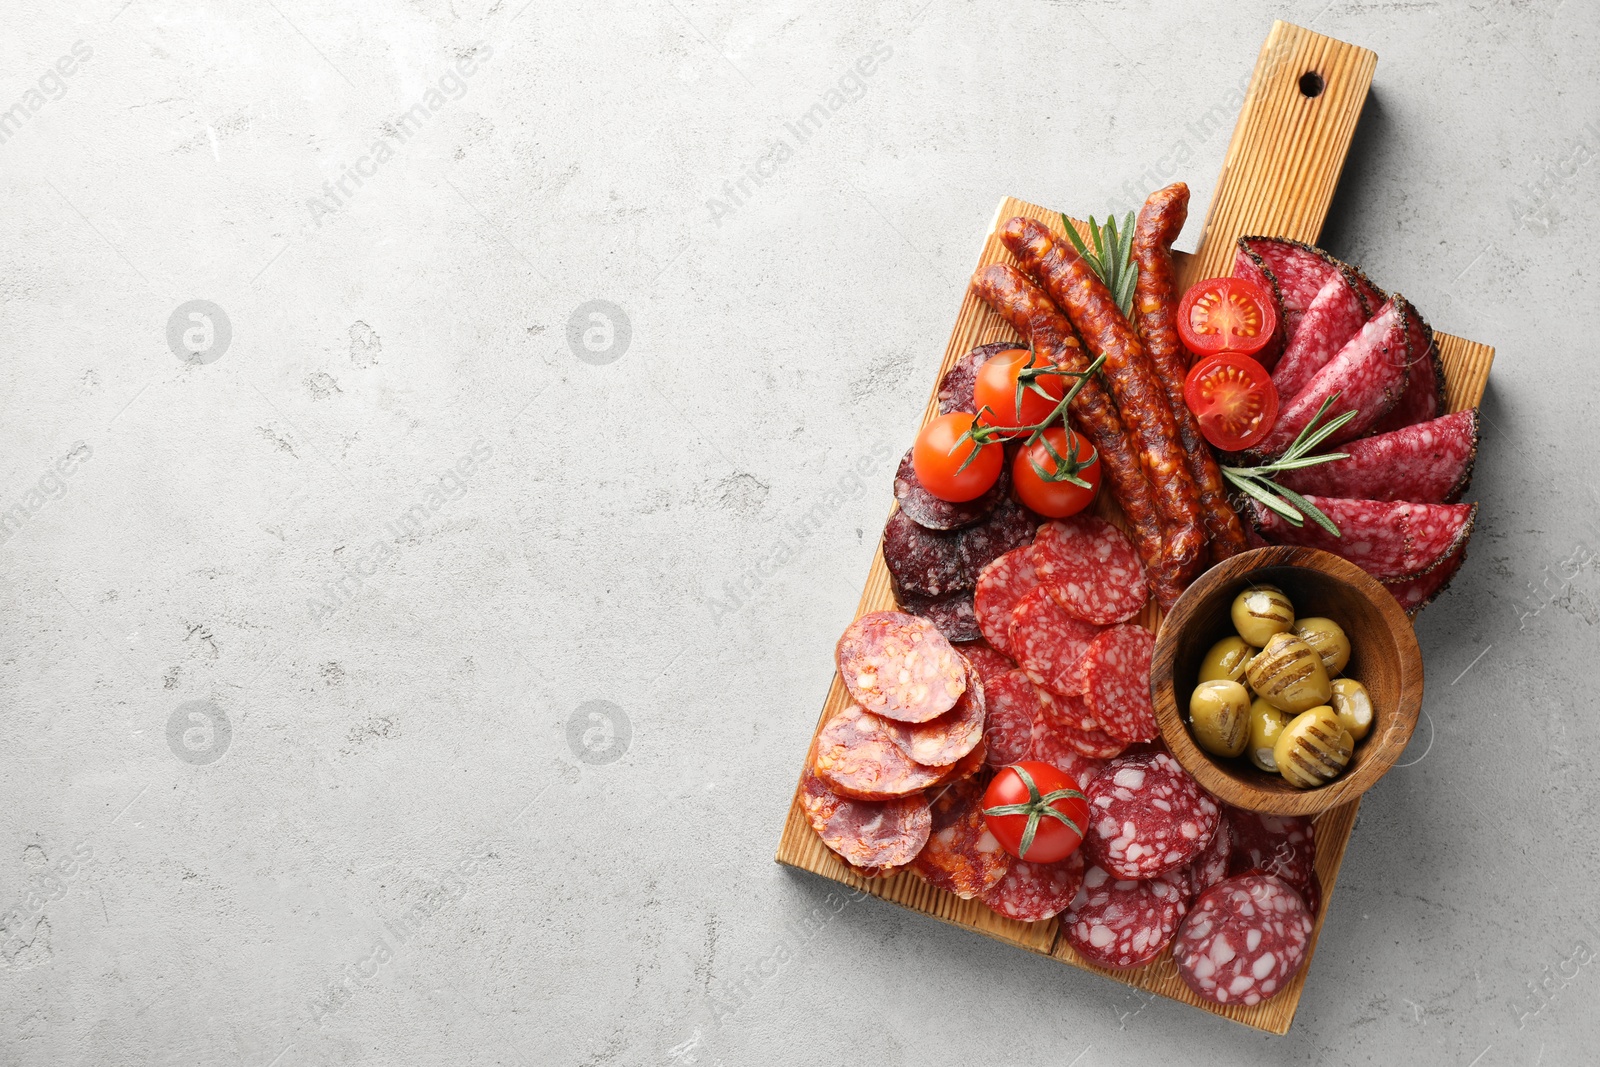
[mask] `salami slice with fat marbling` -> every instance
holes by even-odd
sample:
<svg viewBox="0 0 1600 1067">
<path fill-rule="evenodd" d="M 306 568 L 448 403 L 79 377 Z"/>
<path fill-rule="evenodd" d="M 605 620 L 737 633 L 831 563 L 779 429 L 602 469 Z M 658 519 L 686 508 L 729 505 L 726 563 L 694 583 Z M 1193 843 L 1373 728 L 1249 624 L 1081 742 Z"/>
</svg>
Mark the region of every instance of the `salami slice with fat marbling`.
<svg viewBox="0 0 1600 1067">
<path fill-rule="evenodd" d="M 1275 475 L 1275 480 L 1300 494 L 1384 501 L 1410 501 L 1420 503 L 1443 503 L 1458 500 L 1470 480 L 1479 442 L 1479 424 L 1476 409 L 1470 409 L 1348 442 L 1338 448 L 1349 457 Z"/>
<path fill-rule="evenodd" d="M 1254 1005 L 1279 993 L 1304 962 L 1314 923 L 1301 897 L 1293 888 L 1271 875 L 1253 874 L 1229 878 L 1200 895 L 1174 939 L 1173 956 L 1179 975 L 1198 996 L 1215 1004 Z"/>
<path fill-rule="evenodd" d="M 918 525 L 930 529 L 946 531 L 971 525 L 985 517 L 1008 492 L 1010 480 L 1005 467 L 989 490 L 973 500 L 961 502 L 950 502 L 936 496 L 925 488 L 917 477 L 912 460 L 914 450 L 908 450 L 901 462 L 894 478 L 894 495 L 901 510 Z"/>
<path fill-rule="evenodd" d="M 1050 919 L 1072 904 L 1083 882 L 1085 865 L 1081 851 L 1076 851 L 1065 859 L 1055 863 L 1041 864 L 1013 859 L 1004 878 L 981 895 L 982 902 L 999 914 L 1018 921 L 1037 922 Z"/>
<path fill-rule="evenodd" d="M 1385 589 L 1393 595 L 1402 608 L 1413 618 L 1445 589 L 1458 571 L 1466 555 L 1464 543 L 1454 551 L 1443 563 L 1419 577 L 1392 582 L 1383 582 Z"/>
<path fill-rule="evenodd" d="M 1351 278 L 1343 272 L 1338 272 L 1328 279 L 1307 308 L 1287 346 L 1281 359 L 1272 371 L 1272 380 L 1281 398 L 1292 397 L 1357 334 L 1375 309 L 1369 308 Z"/>
<path fill-rule="evenodd" d="M 1061 918 L 1061 929 L 1074 949 L 1092 962 L 1108 968 L 1125 969 L 1141 965 L 1159 955 L 1173 938 L 1186 909 L 1183 892 L 1171 881 L 1162 879 L 1136 880 L 1120 879 L 1099 865 L 1089 864 L 1078 893 Z"/>
<path fill-rule="evenodd" d="M 1471 535 L 1477 504 L 1428 504 L 1358 500 L 1310 495 L 1306 498 L 1328 516 L 1342 535 L 1336 539 L 1310 520 L 1298 528 L 1256 503 L 1251 510 L 1258 529 L 1270 543 L 1307 546 L 1328 551 L 1354 563 L 1381 580 L 1398 580 L 1419 577 L 1446 563 Z"/>
<path fill-rule="evenodd" d="M 1079 515 L 1040 526 L 1029 553 L 1039 584 L 1072 617 L 1101 627 L 1129 620 L 1141 610 L 1149 597 L 1149 584 L 1135 547 L 1120 530 L 1098 517 Z"/>
<path fill-rule="evenodd" d="M 1205 891 L 1228 876 L 1232 851 L 1232 832 L 1230 818 L 1224 817 L 1219 822 L 1211 842 L 1191 863 L 1187 869 L 1187 877 L 1190 899 Z"/>
<path fill-rule="evenodd" d="M 904 510 L 895 510 L 886 523 L 883 536 L 883 554 L 897 593 L 906 593 L 925 598 L 934 598 L 971 588 L 960 551 L 961 531 L 934 530 L 917 524 Z"/>
<path fill-rule="evenodd" d="M 1257 870 L 1280 878 L 1308 898 L 1315 874 L 1315 825 L 1309 818 L 1256 812 L 1228 806 L 1226 812 L 1230 841 L 1228 872 L 1233 875 L 1252 870 Z"/>
<path fill-rule="evenodd" d="M 898 867 L 911 862 L 927 842 L 931 828 L 930 806 L 920 793 L 889 801 L 879 802 L 847 800 L 833 813 L 818 834 L 824 843 L 853 867 L 862 868 Z"/>
<path fill-rule="evenodd" d="M 1003 767 L 1029 758 L 1035 726 L 1041 710 L 1040 690 L 1022 670 L 1014 669 L 996 677 L 986 687 L 987 712 L 984 727 L 984 740 L 987 746 L 986 760 L 991 767 Z"/>
<path fill-rule="evenodd" d="M 1276 313 L 1277 325 L 1275 332 L 1266 345 L 1254 357 L 1270 372 L 1282 357 L 1287 341 L 1287 316 L 1278 284 L 1259 256 L 1241 244 L 1236 251 L 1231 275 L 1255 282 L 1271 295 Z"/>
<path fill-rule="evenodd" d="M 1160 735 L 1150 694 L 1150 669 L 1155 640 L 1150 631 L 1139 625 L 1124 624 L 1110 628 L 1096 637 L 1083 657 L 1083 700 L 1099 728 L 1112 737 L 1127 743 L 1150 741 Z"/>
<path fill-rule="evenodd" d="M 978 577 L 974 598 L 974 605 L 980 628 L 991 645 L 1016 659 L 1009 637 L 1014 607 L 1029 593 L 1038 588 L 1038 582 L 1031 559 L 1030 546 L 1022 546 L 1008 551 L 985 566 Z"/>
<path fill-rule="evenodd" d="M 865 800 L 888 800 L 917 793 L 942 779 L 951 768 L 925 766 L 910 759 L 896 743 L 890 731 L 890 721 L 852 705 L 828 720 L 816 740 L 815 775 L 829 790 L 850 798 Z"/>
<path fill-rule="evenodd" d="M 1343 274 L 1343 265 L 1321 250 L 1302 243 L 1279 238 L 1246 236 L 1239 239 L 1239 246 L 1249 250 L 1276 282 L 1281 300 L 1287 340 L 1291 344 L 1304 317 L 1327 282 Z"/>
<path fill-rule="evenodd" d="M 895 588 L 895 600 L 904 611 L 929 620 L 952 643 L 972 641 L 981 637 L 973 604 L 972 592 L 960 590 L 937 597 L 927 597 Z"/>
<path fill-rule="evenodd" d="M 1209 845 L 1222 815 L 1218 804 L 1170 755 L 1157 754 L 1123 757 L 1107 767 L 1085 791 L 1090 805 L 1090 823 L 1083 842 L 1092 859 L 1120 878 L 1150 878 L 1188 864 Z"/>
<path fill-rule="evenodd" d="M 956 645 L 957 650 L 977 671 L 987 689 L 994 679 L 1016 668 L 1015 662 L 1006 654 L 993 647 L 982 639 Z"/>
<path fill-rule="evenodd" d="M 1121 754 L 1125 748 L 1125 743 L 1097 729 L 1083 729 L 1076 720 L 1077 711 L 1071 708 L 1062 709 L 1063 700 L 1041 689 L 1041 711 L 1035 722 L 1029 758 L 1060 765 L 1062 760 L 1074 754 L 1097 760 L 1111 759 Z"/>
<path fill-rule="evenodd" d="M 1037 684 L 1056 694 L 1076 695 L 1082 690 L 1076 671 L 1080 661 L 1098 632 L 1097 627 L 1072 616 L 1042 587 L 1026 595 L 1013 610 L 1008 642 L 1020 666 Z"/>
<path fill-rule="evenodd" d="M 890 737 L 905 755 L 916 763 L 942 769 L 954 764 L 974 749 L 984 736 L 986 702 L 983 681 L 975 669 L 969 667 L 966 688 L 952 709 L 934 719 L 918 723 L 908 723 L 885 719 Z"/>
<path fill-rule="evenodd" d="M 978 780 L 968 780 L 943 787 L 932 801 L 932 831 L 927 844 L 912 863 L 913 869 L 931 884 L 964 899 L 976 897 L 999 882 L 1009 868 L 1010 858 L 988 827 L 982 812 L 983 783 Z"/>
<path fill-rule="evenodd" d="M 949 711 L 966 687 L 967 665 L 948 640 L 927 620 L 900 612 L 882 611 L 859 616 L 846 630 L 836 646 L 836 661 L 842 680 L 856 701 L 867 711 L 904 722 L 923 722 Z"/>
<path fill-rule="evenodd" d="M 1407 345 L 1408 359 L 1408 376 L 1406 388 L 1393 408 L 1372 429 L 1380 433 L 1436 418 L 1445 411 L 1445 374 L 1437 342 L 1431 328 L 1413 306 L 1407 303 L 1408 323 Z"/>
</svg>

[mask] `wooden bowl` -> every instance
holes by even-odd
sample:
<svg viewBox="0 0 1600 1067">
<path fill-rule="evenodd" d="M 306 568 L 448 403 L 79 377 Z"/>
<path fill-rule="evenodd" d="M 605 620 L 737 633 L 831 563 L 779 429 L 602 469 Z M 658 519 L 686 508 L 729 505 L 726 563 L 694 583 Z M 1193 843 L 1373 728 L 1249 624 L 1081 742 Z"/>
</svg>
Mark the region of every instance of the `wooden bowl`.
<svg viewBox="0 0 1600 1067">
<path fill-rule="evenodd" d="M 1378 582 L 1354 564 L 1321 550 L 1277 545 L 1248 551 L 1211 568 L 1183 594 L 1158 631 L 1151 672 L 1152 697 L 1163 738 L 1177 760 L 1210 792 L 1236 807 L 1279 814 L 1311 815 L 1356 799 L 1390 768 L 1408 744 L 1419 715 L 1423 690 L 1423 664 L 1413 627 L 1393 596 Z M 1300 617 L 1324 616 L 1342 625 L 1350 641 L 1353 654 L 1342 676 L 1358 679 L 1368 690 L 1374 707 L 1374 727 L 1356 747 L 1345 772 L 1326 785 L 1312 789 L 1297 789 L 1278 775 L 1260 771 L 1243 756 L 1233 759 L 1212 756 L 1195 745 L 1185 718 L 1202 659 L 1216 641 L 1235 634 L 1229 611 L 1236 594 L 1253 584 L 1272 584 L 1284 590 Z"/>
</svg>

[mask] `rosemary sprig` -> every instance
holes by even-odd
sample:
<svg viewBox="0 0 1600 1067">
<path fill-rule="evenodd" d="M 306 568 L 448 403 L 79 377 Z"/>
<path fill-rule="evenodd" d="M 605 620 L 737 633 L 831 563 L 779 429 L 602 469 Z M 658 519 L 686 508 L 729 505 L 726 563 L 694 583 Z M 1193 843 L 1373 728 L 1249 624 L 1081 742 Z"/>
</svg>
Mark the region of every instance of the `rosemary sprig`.
<svg viewBox="0 0 1600 1067">
<path fill-rule="evenodd" d="M 1125 317 L 1131 314 L 1138 272 L 1137 264 L 1132 260 L 1131 249 L 1135 227 L 1135 214 L 1130 209 L 1125 218 L 1120 232 L 1115 218 L 1109 215 L 1104 224 L 1097 224 L 1092 214 L 1089 219 L 1093 251 L 1087 248 L 1072 222 L 1063 213 L 1062 218 L 1068 238 L 1078 253 L 1107 286 Z"/>
<path fill-rule="evenodd" d="M 1348 452 L 1307 455 L 1354 418 L 1358 412 L 1352 409 L 1319 426 L 1321 421 L 1341 394 L 1335 392 L 1324 401 L 1316 414 L 1279 458 L 1251 468 L 1222 466 L 1222 473 L 1230 483 L 1281 516 L 1293 526 L 1300 527 L 1308 516 L 1333 537 L 1342 537 L 1341 532 L 1328 516 L 1303 496 L 1277 483 L 1271 475 L 1347 458 Z"/>
</svg>

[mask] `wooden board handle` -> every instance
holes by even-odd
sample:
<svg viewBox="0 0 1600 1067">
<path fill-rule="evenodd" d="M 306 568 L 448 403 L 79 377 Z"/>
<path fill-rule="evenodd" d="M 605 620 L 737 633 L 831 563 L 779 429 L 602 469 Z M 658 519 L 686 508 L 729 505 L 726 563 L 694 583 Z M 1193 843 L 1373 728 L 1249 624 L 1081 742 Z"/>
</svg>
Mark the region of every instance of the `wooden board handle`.
<svg viewBox="0 0 1600 1067">
<path fill-rule="evenodd" d="M 1316 243 L 1325 220 L 1359 116 L 1371 87 L 1377 53 L 1277 20 L 1263 43 L 1210 206 L 1197 252 L 1183 266 L 1179 281 L 1185 287 L 1201 279 L 1230 273 L 1237 237 L 1249 234 L 1267 234 Z"/>
</svg>

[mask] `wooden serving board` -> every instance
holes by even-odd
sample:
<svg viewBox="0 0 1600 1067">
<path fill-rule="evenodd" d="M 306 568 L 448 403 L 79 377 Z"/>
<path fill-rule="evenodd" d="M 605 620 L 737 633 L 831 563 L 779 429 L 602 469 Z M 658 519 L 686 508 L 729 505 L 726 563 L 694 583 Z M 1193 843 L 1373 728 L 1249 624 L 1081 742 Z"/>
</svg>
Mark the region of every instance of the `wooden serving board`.
<svg viewBox="0 0 1600 1067">
<path fill-rule="evenodd" d="M 1177 277 L 1183 288 L 1201 279 L 1230 273 L 1237 237 L 1248 234 L 1276 235 L 1314 243 L 1319 235 L 1376 65 L 1375 53 L 1276 21 L 1262 47 L 1196 254 L 1177 256 Z M 1323 900 L 1305 965 L 1280 995 L 1253 1007 L 1220 1007 L 1198 999 L 1178 977 L 1169 951 L 1142 967 L 1116 972 L 1085 961 L 1061 935 L 1057 920 L 1031 924 L 1004 919 L 976 900 L 964 901 L 905 872 L 888 879 L 864 879 L 852 873 L 812 829 L 798 801 L 798 786 L 775 857 L 779 862 L 813 872 L 950 923 L 1264 1031 L 1283 1035 L 1290 1029 L 1325 916 L 1332 905 L 1340 865 L 1360 801 L 1329 810 L 1317 818 L 1317 872 L 1323 887 Z M 1494 350 L 1486 345 L 1436 333 L 1446 373 L 1449 411 L 1477 406 L 1484 392 Z M 924 416 L 924 424 L 937 414 L 937 380 L 964 354 L 978 345 L 1018 336 L 970 291 L 965 296 Z M 976 267 L 1015 262 L 995 233 L 1013 215 L 1026 215 L 1063 231 L 1060 213 L 1008 197 L 1000 203 Z M 856 614 L 896 608 L 881 548 L 875 558 Z M 836 672 L 816 728 L 853 701 Z M 1097 510 L 1114 523 L 1122 520 L 1110 492 L 1101 495 Z M 1161 617 L 1152 600 L 1141 620 L 1154 631 Z M 1308 97 L 1300 86 L 1315 86 L 1308 73 L 1321 80 L 1321 92 Z"/>
</svg>

